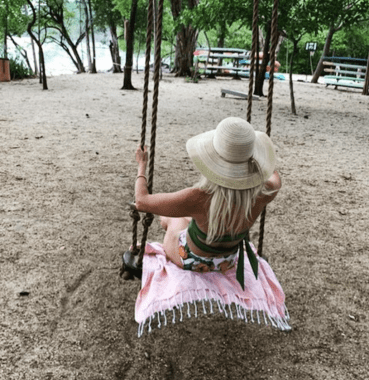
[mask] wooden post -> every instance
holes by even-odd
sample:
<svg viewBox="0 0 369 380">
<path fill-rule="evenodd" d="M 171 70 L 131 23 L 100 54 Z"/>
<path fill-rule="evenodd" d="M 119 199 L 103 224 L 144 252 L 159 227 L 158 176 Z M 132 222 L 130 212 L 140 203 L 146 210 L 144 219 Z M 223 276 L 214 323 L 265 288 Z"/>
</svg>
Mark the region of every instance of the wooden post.
<svg viewBox="0 0 369 380">
<path fill-rule="evenodd" d="M 0 58 L 0 82 L 7 82 L 11 80 L 10 72 L 9 59 L 5 58 Z"/>
<path fill-rule="evenodd" d="M 363 95 L 369 95 L 369 54 L 368 56 L 366 70 L 365 80 L 363 90 Z"/>
</svg>

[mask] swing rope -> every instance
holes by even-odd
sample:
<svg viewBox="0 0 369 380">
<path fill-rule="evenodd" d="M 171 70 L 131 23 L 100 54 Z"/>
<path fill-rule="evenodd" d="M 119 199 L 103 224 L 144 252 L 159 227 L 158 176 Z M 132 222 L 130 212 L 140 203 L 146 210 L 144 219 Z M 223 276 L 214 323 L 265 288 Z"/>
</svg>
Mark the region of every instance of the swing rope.
<svg viewBox="0 0 369 380">
<path fill-rule="evenodd" d="M 149 76 L 150 55 L 151 49 L 152 24 L 153 14 L 153 8 L 152 1 L 149 1 L 148 9 L 147 22 L 146 50 L 145 57 L 145 73 L 144 80 L 143 103 L 142 117 L 141 136 L 141 140 L 140 145 L 142 150 L 144 149 L 146 134 L 147 118 L 148 98 Z M 141 220 L 139 212 L 135 209 L 130 211 L 130 216 L 132 219 L 132 254 L 137 255 L 140 251 L 137 246 L 138 234 L 138 222 Z"/>
<path fill-rule="evenodd" d="M 252 35 L 252 43 L 251 60 L 250 64 L 249 85 L 248 99 L 247 118 L 247 122 L 251 123 L 252 103 L 253 88 L 254 80 L 255 57 L 257 49 L 257 38 L 258 32 L 257 34 L 258 22 L 258 16 L 259 0 L 254 0 L 253 8 L 253 12 Z M 256 58 L 259 59 L 259 57 Z"/>
<path fill-rule="evenodd" d="M 156 138 L 157 118 L 161 57 L 162 24 L 163 12 L 163 4 L 164 0 L 159 0 L 158 11 L 158 17 L 156 21 L 156 38 L 154 68 L 154 86 L 152 110 L 151 133 L 149 161 L 149 171 L 147 187 L 150 194 L 152 193 L 153 183 Z M 143 99 L 141 138 L 140 146 L 142 150 L 144 149 L 146 134 L 148 99 L 149 69 L 151 45 L 151 37 L 153 26 L 153 2 L 156 0 L 149 0 L 145 64 L 144 92 Z M 271 57 L 268 97 L 267 120 L 267 133 L 270 137 L 271 129 L 272 104 L 274 81 L 275 53 L 278 40 L 277 22 L 278 16 L 278 6 L 279 0 L 274 0 L 272 19 L 272 34 Z M 134 209 L 129 213 L 133 220 L 132 227 L 132 254 L 139 255 L 137 263 L 140 268 L 142 265 L 148 232 L 154 218 L 153 214 L 147 212 L 142 222 L 144 229 L 139 250 L 137 246 L 137 233 L 140 216 L 138 210 Z M 254 80 L 253 75 L 255 64 L 255 57 L 257 44 L 258 12 L 259 0 L 254 0 L 253 15 L 253 36 L 250 69 L 250 75 L 247 116 L 247 121 L 251 123 L 252 100 L 253 84 Z M 262 246 L 264 234 L 264 229 L 266 210 L 265 207 L 261 215 L 260 226 L 260 232 L 258 250 L 259 257 L 262 257 Z"/>
<path fill-rule="evenodd" d="M 151 132 L 149 162 L 149 172 L 147 185 L 149 194 L 152 194 L 154 171 L 154 165 L 156 141 L 157 118 L 159 89 L 159 79 L 161 60 L 162 19 L 163 17 L 163 0 L 159 0 L 156 36 L 154 68 L 154 86 L 152 110 Z M 148 99 L 148 89 L 150 64 L 151 38 L 153 23 L 153 0 L 150 0 L 148 10 L 147 36 L 146 43 L 144 91 L 143 102 L 141 138 L 140 146 L 142 150 L 144 149 L 146 134 Z M 147 212 L 142 221 L 144 228 L 142 236 L 140 250 L 137 246 L 137 236 L 138 222 L 140 218 L 139 212 L 135 209 L 130 212 L 133 222 L 132 245 L 132 254 L 139 255 L 137 265 L 142 268 L 143 257 L 145 250 L 146 242 L 149 228 L 154 218 L 153 214 Z"/>
<path fill-rule="evenodd" d="M 268 99 L 267 111 L 266 124 L 266 133 L 270 138 L 271 130 L 271 123 L 272 111 L 273 99 L 274 81 L 275 59 L 276 48 L 278 43 L 278 38 L 279 38 L 277 25 L 278 19 L 278 10 L 279 0 L 274 0 L 272 17 L 272 21 L 271 30 L 272 38 L 270 54 L 270 69 L 269 76 Z M 261 216 L 260 221 L 260 225 L 258 247 L 258 253 L 261 258 L 262 256 L 263 242 L 264 236 L 266 213 L 266 207 L 264 207 Z"/>
</svg>

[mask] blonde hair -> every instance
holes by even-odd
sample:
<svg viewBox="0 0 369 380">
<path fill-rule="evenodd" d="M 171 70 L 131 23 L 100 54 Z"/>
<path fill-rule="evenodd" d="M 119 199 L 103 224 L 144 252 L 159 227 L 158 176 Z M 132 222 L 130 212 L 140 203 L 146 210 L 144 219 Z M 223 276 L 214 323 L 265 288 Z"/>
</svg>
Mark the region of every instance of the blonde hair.
<svg viewBox="0 0 369 380">
<path fill-rule="evenodd" d="M 223 187 L 212 182 L 202 175 L 200 181 L 193 186 L 203 190 L 207 193 L 212 195 L 208 215 L 208 227 L 206 243 L 209 244 L 217 240 L 217 237 L 224 235 L 226 230 L 231 232 L 226 233 L 234 237 L 238 231 L 239 232 L 242 226 L 243 222 L 242 214 L 244 214 L 246 219 L 249 219 L 252 207 L 255 205 L 256 199 L 259 195 L 271 195 L 275 190 L 267 190 L 264 183 L 256 187 L 243 190 L 237 190 Z"/>
</svg>

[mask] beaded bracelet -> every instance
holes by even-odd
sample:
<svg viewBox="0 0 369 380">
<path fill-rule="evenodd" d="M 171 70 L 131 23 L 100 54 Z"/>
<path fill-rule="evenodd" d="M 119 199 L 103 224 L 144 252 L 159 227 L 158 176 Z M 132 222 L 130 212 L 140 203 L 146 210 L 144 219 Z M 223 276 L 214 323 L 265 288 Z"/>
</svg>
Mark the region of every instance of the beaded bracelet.
<svg viewBox="0 0 369 380">
<path fill-rule="evenodd" d="M 147 179 L 145 175 L 138 175 L 136 178 L 136 180 L 141 177 L 145 179 L 147 183 Z"/>
</svg>

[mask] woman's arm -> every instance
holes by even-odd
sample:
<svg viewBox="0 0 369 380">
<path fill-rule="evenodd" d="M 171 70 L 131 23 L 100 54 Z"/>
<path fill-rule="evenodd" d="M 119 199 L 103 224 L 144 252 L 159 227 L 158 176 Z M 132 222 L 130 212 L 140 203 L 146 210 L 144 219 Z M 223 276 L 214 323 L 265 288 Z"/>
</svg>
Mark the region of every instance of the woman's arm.
<svg viewBox="0 0 369 380">
<path fill-rule="evenodd" d="M 199 195 L 199 189 L 192 188 L 188 188 L 172 193 L 144 194 L 139 190 L 146 185 L 136 182 L 136 209 L 139 211 L 152 213 L 158 215 L 172 217 L 192 217 L 198 214 L 203 210 L 202 205 L 202 198 L 200 193 Z"/>
<path fill-rule="evenodd" d="M 136 160 L 138 163 L 138 173 L 135 186 L 135 203 L 138 211 L 152 213 L 157 215 L 173 217 L 186 217 L 193 216 L 202 211 L 201 205 L 203 204 L 202 193 L 199 189 L 192 188 L 188 188 L 172 193 L 149 194 L 147 187 L 147 181 L 145 175 L 148 158 L 147 157 L 147 151 L 146 146 L 143 152 L 139 146 L 136 151 Z"/>
</svg>

